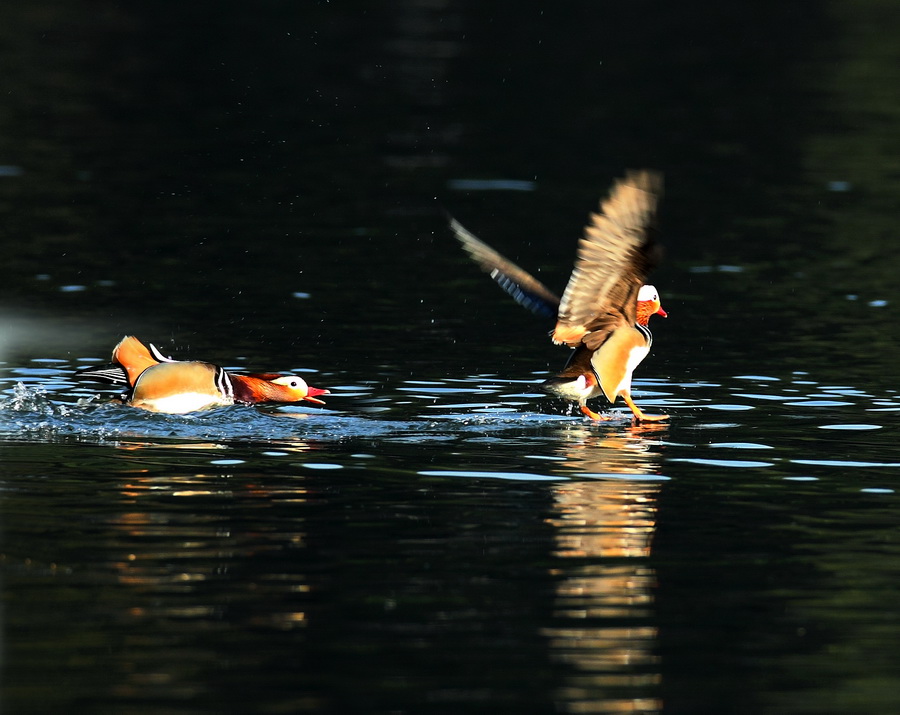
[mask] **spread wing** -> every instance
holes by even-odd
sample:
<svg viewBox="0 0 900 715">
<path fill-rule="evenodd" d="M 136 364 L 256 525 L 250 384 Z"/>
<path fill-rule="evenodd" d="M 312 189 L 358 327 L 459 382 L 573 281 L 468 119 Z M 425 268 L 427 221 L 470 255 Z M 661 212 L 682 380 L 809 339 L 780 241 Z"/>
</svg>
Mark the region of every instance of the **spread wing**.
<svg viewBox="0 0 900 715">
<path fill-rule="evenodd" d="M 560 303 L 558 321 L 553 334 L 553 341 L 575 347 L 583 342 L 590 348 L 598 347 L 617 326 L 635 324 L 637 295 L 647 276 L 659 259 L 659 248 L 655 238 L 655 220 L 657 204 L 662 188 L 662 175 L 649 171 L 637 171 L 616 182 L 607 198 L 601 202 L 601 212 L 593 215 L 579 244 L 575 266 Z"/>
<path fill-rule="evenodd" d="M 560 299 L 551 291 L 533 276 L 510 261 L 468 231 L 456 219 L 451 219 L 450 227 L 470 257 L 519 303 L 534 313 L 548 317 L 556 317 Z"/>
</svg>

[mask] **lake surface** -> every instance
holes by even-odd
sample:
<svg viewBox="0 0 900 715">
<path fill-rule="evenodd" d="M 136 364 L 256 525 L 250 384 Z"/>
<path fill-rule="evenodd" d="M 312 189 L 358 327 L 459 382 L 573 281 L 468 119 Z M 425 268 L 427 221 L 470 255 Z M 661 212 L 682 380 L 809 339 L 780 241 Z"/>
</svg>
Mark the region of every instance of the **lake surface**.
<svg viewBox="0 0 900 715">
<path fill-rule="evenodd" d="M 43 0 L 6 11 L 0 31 L 4 105 L 0 113 L 0 205 L 5 267 L 0 299 L 0 711 L 11 713 L 881 713 L 900 712 L 899 352 L 891 321 L 897 304 L 898 10 L 890 3 L 759 3 L 741 10 L 710 4 L 692 16 L 663 3 L 546 5 L 423 0 L 218 7 L 95 3 L 91 9 Z M 552 326 L 520 309 L 468 261 L 446 228 L 447 212 L 558 291 L 564 288 L 583 221 L 616 176 L 642 165 L 666 172 L 662 238 L 668 255 L 653 278 L 670 318 L 653 320 L 654 350 L 636 373 L 636 402 L 670 421 L 636 427 L 619 404 L 611 421 L 595 424 L 541 394 L 538 385 L 568 357 L 546 337 Z M 74 379 L 75 370 L 104 361 L 124 334 L 135 334 L 175 357 L 209 360 L 238 371 L 294 371 L 331 392 L 324 407 L 231 407 L 183 416 L 155 415 L 116 404 L 115 391 Z"/>
</svg>

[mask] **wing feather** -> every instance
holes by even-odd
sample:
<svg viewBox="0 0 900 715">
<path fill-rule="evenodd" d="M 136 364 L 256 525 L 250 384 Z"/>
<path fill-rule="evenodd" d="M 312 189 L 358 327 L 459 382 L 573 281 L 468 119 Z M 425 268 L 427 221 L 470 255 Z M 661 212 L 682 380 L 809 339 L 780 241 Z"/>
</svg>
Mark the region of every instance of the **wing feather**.
<svg viewBox="0 0 900 715">
<path fill-rule="evenodd" d="M 128 386 L 129 385 L 127 373 L 123 368 L 117 365 L 107 365 L 109 366 L 91 367 L 80 369 L 75 372 L 75 376 L 80 378 L 91 379 L 112 384 Z"/>
<path fill-rule="evenodd" d="M 519 303 L 534 313 L 548 317 L 556 317 L 560 299 L 542 283 L 526 271 L 510 261 L 471 233 L 456 220 L 451 218 L 450 227 L 465 250 L 480 268 L 487 273 L 510 295 Z"/>
<path fill-rule="evenodd" d="M 655 239 L 655 222 L 657 203 L 662 190 L 662 176 L 652 171 L 627 172 L 625 179 L 617 180 L 606 199 L 601 202 L 601 212 L 593 214 L 579 243 L 575 266 L 560 303 L 558 322 L 553 335 L 554 342 L 576 346 L 583 341 L 591 348 L 600 345 L 612 330 L 621 325 L 634 325 L 637 294 L 649 273 L 659 260 L 659 249 Z"/>
</svg>

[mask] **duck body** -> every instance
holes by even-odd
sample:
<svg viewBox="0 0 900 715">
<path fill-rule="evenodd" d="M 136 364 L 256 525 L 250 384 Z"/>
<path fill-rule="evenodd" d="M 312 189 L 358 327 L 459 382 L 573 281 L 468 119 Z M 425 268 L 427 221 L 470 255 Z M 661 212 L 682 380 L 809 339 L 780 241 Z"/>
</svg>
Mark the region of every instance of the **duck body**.
<svg viewBox="0 0 900 715">
<path fill-rule="evenodd" d="M 564 370 L 544 382 L 542 387 L 548 392 L 583 404 L 586 400 L 602 396 L 611 404 L 624 392 L 630 392 L 633 371 L 649 353 L 651 340 L 641 331 L 624 329 L 614 332 L 595 352 L 581 345 L 574 350 Z"/>
<path fill-rule="evenodd" d="M 664 418 L 644 414 L 631 398 L 631 384 L 634 370 L 649 354 L 653 339 L 648 324 L 650 316 L 656 314 L 667 317 L 661 306 L 655 286 L 645 285 L 639 290 L 635 324 L 622 323 L 608 333 L 595 349 L 588 346 L 588 341 L 584 341 L 575 348 L 564 370 L 549 379 L 541 386 L 549 393 L 578 403 L 583 413 L 593 419 L 604 419 L 599 414 L 590 410 L 586 405 L 587 400 L 602 396 L 612 405 L 620 396 L 638 421 L 653 421 Z"/>
<path fill-rule="evenodd" d="M 653 172 L 632 172 L 615 184 L 608 198 L 601 203 L 601 212 L 593 214 L 580 242 L 575 266 L 563 296 L 559 298 L 536 279 L 475 237 L 453 220 L 451 227 L 471 257 L 520 303 L 539 314 L 556 316 L 557 322 L 552 334 L 553 343 L 568 345 L 573 351 L 564 369 L 547 380 L 542 387 L 548 393 L 577 403 L 583 414 L 595 420 L 606 419 L 586 406 L 586 401 L 601 396 L 613 404 L 620 396 L 638 421 L 654 421 L 668 418 L 644 414 L 630 397 L 633 371 L 649 353 L 653 341 L 648 325 L 651 314 L 666 316 L 655 287 L 644 284 L 647 275 L 659 260 L 659 248 L 655 240 L 655 211 L 661 188 L 661 177 Z"/>
<path fill-rule="evenodd" d="M 209 363 L 193 361 L 161 363 L 143 370 L 133 385 L 126 401 L 133 406 L 160 412 L 180 414 L 212 407 L 234 404 L 233 382 L 225 370 Z"/>
<path fill-rule="evenodd" d="M 327 390 L 311 387 L 299 376 L 273 373 L 245 375 L 231 373 L 214 364 L 198 361 L 176 361 L 162 355 L 152 344 L 148 347 L 132 336 L 127 336 L 113 349 L 111 367 L 83 370 L 78 373 L 82 376 L 122 385 L 126 388 L 121 400 L 132 406 L 158 412 L 177 414 L 238 403 L 253 404 L 272 402 L 286 403 L 308 401 L 323 404 L 317 395 L 327 394 Z"/>
</svg>

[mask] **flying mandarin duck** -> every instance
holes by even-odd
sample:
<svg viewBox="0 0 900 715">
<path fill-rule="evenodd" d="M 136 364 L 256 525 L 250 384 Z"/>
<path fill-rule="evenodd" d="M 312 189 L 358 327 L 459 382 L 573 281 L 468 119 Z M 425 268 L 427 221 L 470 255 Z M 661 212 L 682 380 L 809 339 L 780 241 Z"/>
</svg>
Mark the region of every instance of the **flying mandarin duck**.
<svg viewBox="0 0 900 715">
<path fill-rule="evenodd" d="M 574 349 L 564 369 L 543 384 L 543 390 L 578 404 L 583 414 L 595 420 L 609 419 L 586 407 L 587 400 L 602 395 L 612 404 L 621 396 L 638 422 L 666 420 L 668 415 L 646 415 L 631 398 L 632 372 L 648 353 L 653 339 L 647 324 L 651 315 L 666 316 L 655 288 L 643 282 L 658 262 L 660 250 L 655 238 L 656 209 L 662 188 L 662 175 L 649 171 L 633 171 L 614 184 L 608 197 L 601 202 L 601 211 L 592 215 L 579 244 L 574 268 L 561 299 L 528 273 L 511 262 L 469 232 L 456 220 L 451 220 L 451 228 L 472 259 L 518 302 L 536 313 L 558 319 L 551 340 Z"/>
<path fill-rule="evenodd" d="M 211 407 L 235 404 L 282 403 L 306 401 L 323 404 L 317 395 L 328 394 L 328 390 L 311 387 L 299 376 L 268 373 L 243 375 L 231 373 L 211 363 L 195 361 L 176 361 L 164 356 L 152 344 L 148 347 L 135 337 L 126 335 L 112 351 L 112 366 L 101 368 L 89 368 L 78 371 L 77 375 L 126 386 L 121 399 L 129 405 L 153 411 L 174 414 L 182 414 Z"/>
</svg>

